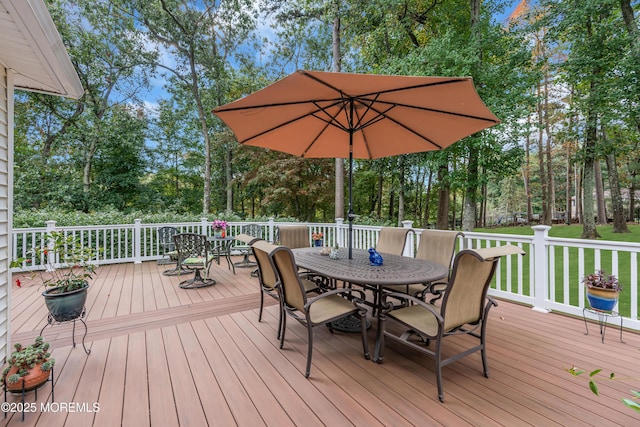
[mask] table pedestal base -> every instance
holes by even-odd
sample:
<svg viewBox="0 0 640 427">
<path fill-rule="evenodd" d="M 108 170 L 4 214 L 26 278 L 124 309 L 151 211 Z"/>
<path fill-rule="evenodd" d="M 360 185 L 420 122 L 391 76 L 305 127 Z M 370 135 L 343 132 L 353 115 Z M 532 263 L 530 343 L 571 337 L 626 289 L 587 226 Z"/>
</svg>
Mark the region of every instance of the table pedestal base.
<svg viewBox="0 0 640 427">
<path fill-rule="evenodd" d="M 352 333 L 361 331 L 361 320 L 357 316 L 351 315 L 331 322 L 331 328 L 332 328 L 338 331 Z M 368 330 L 371 326 L 371 322 L 367 319 L 366 326 Z"/>
</svg>

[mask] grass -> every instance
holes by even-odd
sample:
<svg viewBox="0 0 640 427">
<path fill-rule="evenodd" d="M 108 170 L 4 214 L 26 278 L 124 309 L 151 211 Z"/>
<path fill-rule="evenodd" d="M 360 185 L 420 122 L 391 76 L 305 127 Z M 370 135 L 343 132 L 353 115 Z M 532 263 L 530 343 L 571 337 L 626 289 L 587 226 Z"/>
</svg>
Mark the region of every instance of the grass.
<svg viewBox="0 0 640 427">
<path fill-rule="evenodd" d="M 612 225 L 597 226 L 596 228 L 601 237 L 597 240 L 617 241 L 624 242 L 640 242 L 640 224 L 629 224 L 628 227 L 631 233 L 614 233 Z M 583 225 L 575 224 L 570 225 L 553 225 L 549 231 L 549 237 L 570 238 L 574 238 L 579 239 L 582 233 Z M 478 232 L 503 234 L 526 235 L 533 235 L 533 229 L 529 226 L 514 226 L 510 227 L 490 228 L 481 228 L 473 230 Z"/>
<path fill-rule="evenodd" d="M 584 271 L 578 271 L 578 261 L 579 253 L 578 248 L 569 248 L 566 260 L 563 251 L 556 248 L 554 255 L 555 267 L 553 273 L 556 285 L 553 298 L 558 302 L 575 306 L 579 306 L 579 287 L 582 279 L 585 275 L 595 271 L 595 251 L 590 249 L 584 249 Z M 621 251 L 618 255 L 618 277 L 623 289 L 620 296 L 617 310 L 624 316 L 630 316 L 631 298 L 630 286 L 631 264 L 631 253 Z M 613 233 L 611 225 L 598 226 L 597 230 L 601 237 L 597 240 L 640 243 L 640 224 L 629 224 L 630 233 Z M 579 239 L 582 232 L 582 225 L 554 225 L 549 231 L 549 237 L 570 238 Z M 474 230 L 479 232 L 503 234 L 524 235 L 533 235 L 533 229 L 527 226 L 506 227 Z M 512 272 L 512 283 L 517 283 L 517 277 L 520 273 L 523 278 L 523 294 L 529 295 L 529 260 L 527 255 L 523 263 L 523 268 L 521 272 L 516 271 Z M 600 250 L 600 267 L 609 273 L 613 271 L 612 264 L 612 251 L 606 250 Z M 563 286 L 565 265 L 568 267 L 569 281 L 569 292 L 567 297 Z M 506 269 L 503 263 L 501 272 L 506 278 Z M 586 300 L 584 304 L 588 306 Z M 529 250 L 525 247 L 525 251 Z"/>
</svg>

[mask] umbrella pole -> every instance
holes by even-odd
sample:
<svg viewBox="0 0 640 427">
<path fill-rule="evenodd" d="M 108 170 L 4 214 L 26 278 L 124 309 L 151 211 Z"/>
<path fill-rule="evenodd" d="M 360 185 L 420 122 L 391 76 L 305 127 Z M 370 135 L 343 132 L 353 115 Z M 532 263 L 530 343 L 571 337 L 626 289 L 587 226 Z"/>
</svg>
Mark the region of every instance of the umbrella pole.
<svg viewBox="0 0 640 427">
<path fill-rule="evenodd" d="M 349 134 L 350 139 L 349 144 L 350 144 L 349 149 L 349 199 L 348 220 L 349 224 L 348 239 L 348 258 L 352 260 L 353 234 L 352 230 L 353 228 L 354 214 L 352 206 L 352 187 L 353 179 L 352 181 L 353 165 L 353 129 L 350 129 Z"/>
</svg>

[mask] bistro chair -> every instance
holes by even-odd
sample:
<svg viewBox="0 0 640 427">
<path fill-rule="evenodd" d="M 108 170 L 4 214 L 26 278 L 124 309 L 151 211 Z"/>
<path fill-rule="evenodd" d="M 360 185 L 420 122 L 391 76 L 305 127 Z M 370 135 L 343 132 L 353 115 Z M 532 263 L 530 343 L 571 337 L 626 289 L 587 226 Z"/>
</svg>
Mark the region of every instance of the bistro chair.
<svg viewBox="0 0 640 427">
<path fill-rule="evenodd" d="M 306 248 L 310 247 L 310 241 L 309 228 L 305 225 L 290 225 L 286 226 L 278 226 L 276 240 L 280 245 L 285 246 L 291 249 L 300 248 Z"/>
<path fill-rule="evenodd" d="M 263 227 L 258 224 L 247 224 L 242 226 L 240 235 L 234 236 L 236 240 L 245 244 L 243 245 L 236 245 L 235 248 L 241 252 L 243 256 L 243 260 L 239 262 L 234 263 L 234 266 L 238 268 L 256 267 L 256 262 L 250 260 L 250 256 L 252 252 L 251 245 L 254 241 L 263 239 Z"/>
<path fill-rule="evenodd" d="M 173 240 L 173 236 L 178 233 L 177 228 L 168 226 L 158 228 L 157 232 L 159 249 L 163 257 L 157 261 L 158 265 L 164 265 L 176 263 L 177 259 L 177 253 L 175 249 L 175 244 Z"/>
<path fill-rule="evenodd" d="M 450 271 L 457 243 L 459 237 L 465 237 L 462 232 L 446 230 L 435 230 L 430 229 L 422 231 L 420 236 L 419 243 L 415 258 L 435 263 L 444 266 Z M 403 292 L 423 299 L 426 293 L 431 293 L 436 296 L 430 301 L 432 303 L 438 299 L 441 298 L 448 282 L 448 278 L 444 281 L 421 284 L 405 285 L 393 285 L 385 286 L 385 288 L 397 292 Z"/>
<path fill-rule="evenodd" d="M 174 263 L 176 264 L 174 268 L 168 269 L 163 271 L 163 275 L 169 276 L 193 273 L 193 270 L 189 270 L 182 266 L 180 262 L 178 262 L 178 254 L 174 240 L 174 236 L 179 233 L 178 229 L 176 227 L 167 226 L 158 228 L 158 243 L 160 246 L 160 250 L 162 253 L 162 258 L 158 262 L 159 265 L 165 265 Z M 166 260 L 165 257 L 169 257 Z"/>
<path fill-rule="evenodd" d="M 181 233 L 174 236 L 175 243 L 178 254 L 178 264 L 186 269 L 196 271 L 193 279 L 180 282 L 179 287 L 186 289 L 199 288 L 214 285 L 216 281 L 208 277 L 211 264 L 216 257 L 212 254 L 207 240 L 207 236 L 193 233 Z M 204 278 L 200 273 L 204 269 Z"/>
<path fill-rule="evenodd" d="M 280 334 L 280 348 L 284 348 L 284 343 L 286 328 L 286 317 L 291 317 L 307 327 L 308 335 L 308 351 L 305 377 L 309 377 L 310 373 L 313 344 L 313 326 L 327 325 L 332 334 L 333 330 L 331 322 L 348 316 L 355 315 L 361 319 L 361 335 L 364 357 L 369 359 L 366 319 L 367 308 L 362 304 L 364 300 L 364 292 L 359 290 L 336 289 L 308 298 L 306 290 L 295 263 L 292 251 L 287 247 L 279 246 L 270 253 L 270 257 L 277 271 L 282 298 L 283 315 L 282 320 L 282 330 Z"/>
<path fill-rule="evenodd" d="M 515 254 L 524 254 L 524 250 L 512 245 L 506 245 L 499 247 L 460 251 L 454 259 L 452 272 L 441 305 L 437 306 L 403 293 L 391 293 L 383 296 L 383 308 L 378 331 L 379 352 L 376 356 L 376 361 L 382 361 L 386 338 L 401 343 L 430 356 L 435 359 L 438 395 L 440 401 L 444 402 L 442 382 L 442 367 L 480 350 L 483 366 L 483 373 L 485 377 L 489 376 L 486 352 L 486 326 L 490 308 L 498 304 L 486 295 L 500 257 Z M 479 343 L 443 359 L 443 342 L 446 337 L 465 334 L 480 340 Z M 386 300 L 390 297 L 408 301 L 402 308 L 394 309 L 393 304 Z M 446 350 L 447 354 L 465 344 L 457 340 L 455 346 Z M 393 332 L 387 329 L 388 319 L 395 323 Z M 435 341 L 435 349 L 430 348 L 431 341 Z"/>
<path fill-rule="evenodd" d="M 384 227 L 380 230 L 375 250 L 380 253 L 388 253 L 401 256 L 403 254 L 408 233 L 413 230 L 408 228 L 390 227 Z"/>
</svg>

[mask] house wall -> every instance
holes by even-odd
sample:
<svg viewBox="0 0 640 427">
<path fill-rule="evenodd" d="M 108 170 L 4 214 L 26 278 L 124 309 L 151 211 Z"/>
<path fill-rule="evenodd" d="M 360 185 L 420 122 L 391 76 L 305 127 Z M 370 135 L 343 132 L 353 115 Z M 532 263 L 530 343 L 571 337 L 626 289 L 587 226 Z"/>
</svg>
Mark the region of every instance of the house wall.
<svg viewBox="0 0 640 427">
<path fill-rule="evenodd" d="M 12 210 L 12 175 L 11 170 L 13 163 L 13 92 L 12 75 L 5 67 L 0 64 L 0 359 L 3 363 L 10 354 L 10 321 L 9 306 L 11 274 L 9 267 L 10 259 L 9 240 L 12 220 L 9 214 Z"/>
</svg>

